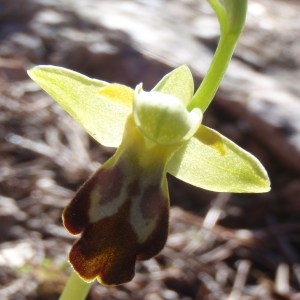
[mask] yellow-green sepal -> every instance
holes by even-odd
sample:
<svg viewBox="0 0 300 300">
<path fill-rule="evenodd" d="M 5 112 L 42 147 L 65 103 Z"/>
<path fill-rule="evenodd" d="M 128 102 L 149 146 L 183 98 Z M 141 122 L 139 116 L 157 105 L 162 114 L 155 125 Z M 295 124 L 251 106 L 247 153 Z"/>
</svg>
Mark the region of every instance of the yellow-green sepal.
<svg viewBox="0 0 300 300">
<path fill-rule="evenodd" d="M 190 70 L 187 65 L 182 65 L 164 76 L 151 91 L 155 91 L 171 95 L 176 97 L 183 102 L 184 106 L 188 105 L 192 98 L 194 93 L 194 83 L 192 74 Z"/>
<path fill-rule="evenodd" d="M 133 98 L 133 90 L 126 86 L 118 84 L 110 84 L 106 82 L 90 78 L 81 74 L 64 68 L 52 66 L 41 65 L 33 68 L 28 71 L 29 76 L 56 101 L 76 120 L 81 124 L 90 135 L 102 145 L 112 147 L 118 147 L 121 142 L 125 124 L 127 117 L 131 111 Z"/>
<path fill-rule="evenodd" d="M 258 193 L 270 191 L 270 182 L 266 171 L 260 162 L 252 155 L 238 146 L 234 143 L 216 131 L 201 125 L 195 135 L 178 150 L 167 165 L 167 172 L 184 181 L 195 186 L 205 189 L 218 192 L 253 193 Z"/>
</svg>

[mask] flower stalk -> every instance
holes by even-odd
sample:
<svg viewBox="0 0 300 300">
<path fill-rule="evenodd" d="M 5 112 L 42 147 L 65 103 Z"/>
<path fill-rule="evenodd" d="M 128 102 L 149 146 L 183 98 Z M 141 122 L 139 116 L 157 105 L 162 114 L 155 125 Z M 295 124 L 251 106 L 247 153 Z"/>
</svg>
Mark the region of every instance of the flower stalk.
<svg viewBox="0 0 300 300">
<path fill-rule="evenodd" d="M 215 95 L 220 84 L 223 78 L 236 46 L 245 23 L 247 7 L 247 0 L 224 0 L 224 5 L 218 0 L 208 0 L 217 15 L 220 27 L 220 37 L 213 59 L 205 76 L 188 107 L 190 109 L 197 107 L 201 108 L 203 113 L 207 108 Z"/>
<path fill-rule="evenodd" d="M 84 281 L 73 271 L 68 280 L 60 297 L 59 300 L 68 300 L 72 299 L 77 300 L 82 300 L 86 299 L 90 289 L 90 283 L 88 283 Z"/>
</svg>

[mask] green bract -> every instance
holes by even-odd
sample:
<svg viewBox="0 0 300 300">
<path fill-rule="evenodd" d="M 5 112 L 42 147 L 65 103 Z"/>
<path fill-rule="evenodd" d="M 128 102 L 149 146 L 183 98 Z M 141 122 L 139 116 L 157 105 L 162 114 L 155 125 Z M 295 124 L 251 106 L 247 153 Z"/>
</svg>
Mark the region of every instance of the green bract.
<svg viewBox="0 0 300 300">
<path fill-rule="evenodd" d="M 89 134 L 104 146 L 118 147 L 121 142 L 127 117 L 133 112 L 135 123 L 143 135 L 155 143 L 165 145 L 183 143 L 181 147 L 168 162 L 166 168 L 168 172 L 186 182 L 201 188 L 208 189 L 219 192 L 265 192 L 270 190 L 270 183 L 266 171 L 256 158 L 217 132 L 200 124 L 202 117 L 200 109 L 193 109 L 189 112 L 186 108 L 193 97 L 193 80 L 188 67 L 184 65 L 167 74 L 150 92 L 143 91 L 139 85 L 135 92 L 127 86 L 116 84 L 112 84 L 89 78 L 73 71 L 58 67 L 50 66 L 39 66 L 32 69 L 28 72 L 31 78 L 37 83 L 50 95 L 73 117 L 80 122 Z"/>
</svg>

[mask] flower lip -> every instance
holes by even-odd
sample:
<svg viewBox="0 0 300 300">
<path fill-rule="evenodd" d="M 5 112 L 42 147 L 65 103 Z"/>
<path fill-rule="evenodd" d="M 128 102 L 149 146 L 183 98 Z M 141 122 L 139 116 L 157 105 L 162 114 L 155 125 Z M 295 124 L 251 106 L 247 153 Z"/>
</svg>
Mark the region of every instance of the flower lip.
<svg viewBox="0 0 300 300">
<path fill-rule="evenodd" d="M 202 113 L 200 109 L 196 108 L 189 112 L 180 99 L 172 95 L 156 91 L 146 92 L 142 90 L 142 83 L 135 88 L 133 110 L 133 114 L 136 125 L 147 138 L 160 145 L 175 145 L 190 139 L 200 126 L 202 119 Z"/>
<path fill-rule="evenodd" d="M 73 234 L 83 233 L 78 241 L 72 247 L 69 258 L 71 264 L 80 277 L 89 282 L 97 278 L 103 285 L 112 285 L 121 284 L 129 281 L 134 277 L 135 261 L 148 259 L 158 254 L 166 242 L 168 231 L 169 199 L 165 166 L 173 149 L 168 148 L 165 152 L 162 146 L 146 147 L 145 139 L 135 125 L 133 118 L 131 115 L 127 120 L 125 133 L 121 145 L 111 159 L 98 169 L 86 183 L 82 186 L 68 206 L 64 210 L 63 219 L 65 227 Z"/>
</svg>

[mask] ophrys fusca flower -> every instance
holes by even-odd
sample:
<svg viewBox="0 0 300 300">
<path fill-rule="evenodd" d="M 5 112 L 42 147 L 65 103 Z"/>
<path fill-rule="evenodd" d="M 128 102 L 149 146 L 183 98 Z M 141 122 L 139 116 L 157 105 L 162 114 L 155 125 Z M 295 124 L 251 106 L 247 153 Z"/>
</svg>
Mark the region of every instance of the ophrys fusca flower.
<svg viewBox="0 0 300 300">
<path fill-rule="evenodd" d="M 63 218 L 65 227 L 74 235 L 81 234 L 80 238 L 72 247 L 69 258 L 76 272 L 88 282 L 96 278 L 102 283 L 108 285 L 125 283 L 133 278 L 136 259 L 148 259 L 156 255 L 163 247 L 166 241 L 168 232 L 169 199 L 166 174 L 169 173 L 186 182 L 198 187 L 219 192 L 264 192 L 269 190 L 269 180 L 265 170 L 256 158 L 217 132 L 201 124 L 202 120 L 202 111 L 198 107 L 188 110 L 188 105 L 193 100 L 194 86 L 192 76 L 187 66 L 183 65 L 168 74 L 150 91 L 146 93 L 139 84 L 134 90 L 124 85 L 112 84 L 90 78 L 63 68 L 48 66 L 39 66 L 29 71 L 30 76 L 63 107 L 71 115 L 82 124 L 88 133 L 104 146 L 117 147 L 116 153 L 87 180 L 64 211 Z"/>
</svg>

